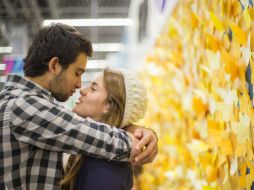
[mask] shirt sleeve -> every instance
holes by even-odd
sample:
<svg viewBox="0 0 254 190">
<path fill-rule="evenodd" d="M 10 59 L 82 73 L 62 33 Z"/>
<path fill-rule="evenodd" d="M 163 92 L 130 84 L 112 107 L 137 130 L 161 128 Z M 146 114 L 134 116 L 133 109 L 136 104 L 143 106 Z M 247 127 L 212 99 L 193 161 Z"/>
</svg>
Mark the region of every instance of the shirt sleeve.
<svg viewBox="0 0 254 190">
<path fill-rule="evenodd" d="M 71 154 L 84 154 L 90 156 L 107 159 L 108 160 L 129 161 L 131 149 L 131 140 L 125 131 L 117 128 L 108 126 L 108 125 L 97 122 L 92 122 L 90 120 L 83 118 L 59 105 L 53 103 L 44 98 L 37 95 L 32 95 L 30 94 L 15 101 L 12 107 L 12 111 L 10 117 L 12 133 L 18 141 L 30 144 L 46 150 L 64 152 Z"/>
</svg>

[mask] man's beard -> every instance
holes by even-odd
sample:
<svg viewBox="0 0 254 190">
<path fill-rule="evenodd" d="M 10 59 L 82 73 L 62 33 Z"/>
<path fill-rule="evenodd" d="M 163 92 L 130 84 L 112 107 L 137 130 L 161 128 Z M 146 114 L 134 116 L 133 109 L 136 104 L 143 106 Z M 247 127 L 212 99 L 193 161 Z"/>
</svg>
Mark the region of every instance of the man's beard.
<svg viewBox="0 0 254 190">
<path fill-rule="evenodd" d="M 66 76 L 64 71 L 61 72 L 61 73 L 52 79 L 49 83 L 49 88 L 52 94 L 57 101 L 64 102 L 68 100 L 69 96 L 67 92 L 66 93 L 66 89 L 65 85 L 67 81 L 66 80 Z"/>
</svg>

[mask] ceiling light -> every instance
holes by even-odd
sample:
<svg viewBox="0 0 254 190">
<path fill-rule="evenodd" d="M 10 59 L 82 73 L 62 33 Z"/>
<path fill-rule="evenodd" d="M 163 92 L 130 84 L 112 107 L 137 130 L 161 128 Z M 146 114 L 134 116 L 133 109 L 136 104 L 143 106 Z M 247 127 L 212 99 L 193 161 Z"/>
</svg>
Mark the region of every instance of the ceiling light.
<svg viewBox="0 0 254 190">
<path fill-rule="evenodd" d="M 12 51 L 12 47 L 7 47 L 9 46 L 5 47 L 0 47 L 0 53 L 11 53 Z"/>
<path fill-rule="evenodd" d="M 101 68 L 104 68 L 108 66 L 106 65 L 108 65 L 106 60 L 88 60 L 87 64 L 86 69 Z"/>
<path fill-rule="evenodd" d="M 7 77 L 5 76 L 0 76 L 0 81 L 1 83 L 5 83 L 7 79 Z"/>
<path fill-rule="evenodd" d="M 94 43 L 92 44 L 93 48 L 93 51 L 96 52 L 108 52 L 123 51 L 124 49 L 124 45 L 120 43 Z"/>
<path fill-rule="evenodd" d="M 61 23 L 73 26 L 129 26 L 132 24 L 132 20 L 129 18 L 104 18 L 102 19 L 61 19 L 53 20 L 55 19 L 44 20 L 42 24 L 43 26 L 47 26 L 53 23 Z"/>
<path fill-rule="evenodd" d="M 6 64 L 0 64 L 0 71 L 2 71 L 6 69 Z"/>
</svg>

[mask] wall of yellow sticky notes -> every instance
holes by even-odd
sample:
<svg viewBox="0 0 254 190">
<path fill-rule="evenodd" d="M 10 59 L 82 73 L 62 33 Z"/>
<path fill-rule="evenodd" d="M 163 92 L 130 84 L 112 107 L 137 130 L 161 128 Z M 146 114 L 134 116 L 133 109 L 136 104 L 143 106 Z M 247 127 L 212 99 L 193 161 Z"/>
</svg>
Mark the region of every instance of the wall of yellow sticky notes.
<svg viewBox="0 0 254 190">
<path fill-rule="evenodd" d="M 149 109 L 144 123 L 158 132 L 159 140 L 159 154 L 154 163 L 144 167 L 143 173 L 140 178 L 142 190 L 154 189 L 165 190 L 217 190 L 250 189 L 254 180 L 254 155 L 253 150 L 254 132 L 254 112 L 249 94 L 252 94 L 246 80 L 246 72 L 248 65 L 254 72 L 254 9 L 252 0 L 179 0 L 179 1 L 162 34 L 158 37 L 154 49 L 147 57 L 147 62 L 143 71 L 143 77 L 149 90 Z M 250 72 L 250 82 L 254 83 L 254 73 Z"/>
</svg>

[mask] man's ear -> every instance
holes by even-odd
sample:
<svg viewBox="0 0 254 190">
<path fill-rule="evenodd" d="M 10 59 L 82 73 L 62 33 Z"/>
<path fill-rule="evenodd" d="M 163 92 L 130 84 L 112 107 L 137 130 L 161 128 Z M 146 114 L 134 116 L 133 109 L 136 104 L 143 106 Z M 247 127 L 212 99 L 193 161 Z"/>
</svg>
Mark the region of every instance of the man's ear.
<svg viewBox="0 0 254 190">
<path fill-rule="evenodd" d="M 54 75 L 58 75 L 62 70 L 62 67 L 59 62 L 59 58 L 58 57 L 55 57 L 51 58 L 48 64 L 48 69 L 50 73 Z"/>
</svg>

